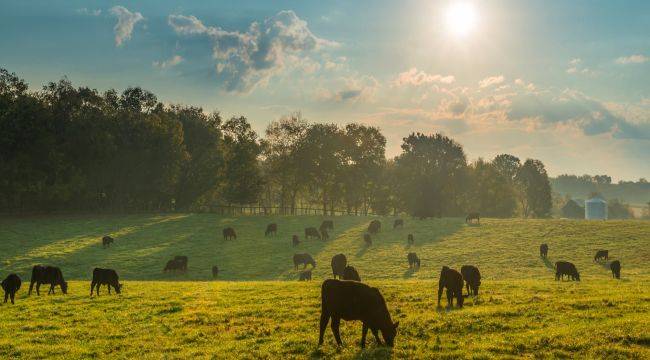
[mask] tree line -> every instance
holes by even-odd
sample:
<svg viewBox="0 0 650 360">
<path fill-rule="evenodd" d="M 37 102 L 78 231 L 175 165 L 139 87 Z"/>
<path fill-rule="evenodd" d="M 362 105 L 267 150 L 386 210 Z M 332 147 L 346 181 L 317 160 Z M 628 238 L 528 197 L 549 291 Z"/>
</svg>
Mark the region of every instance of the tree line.
<svg viewBox="0 0 650 360">
<path fill-rule="evenodd" d="M 405 213 L 420 217 L 457 216 L 472 212 L 492 217 L 549 217 L 552 206 L 550 183 L 543 162 L 532 159 L 522 161 L 513 155 L 502 154 L 489 161 L 482 158 L 469 163 L 461 144 L 444 135 L 413 133 L 403 139 L 401 154 L 388 160 L 385 153 L 386 139 L 378 128 L 357 123 L 342 126 L 332 123 L 309 123 L 298 113 L 292 113 L 270 123 L 261 137 L 243 116 L 224 119 L 219 112 L 206 113 L 199 107 L 161 104 L 153 93 L 137 87 L 129 88 L 120 93 L 112 89 L 102 93 L 87 87 L 75 87 L 66 79 L 49 83 L 38 91 L 30 91 L 26 82 L 4 69 L 0 70 L 0 211 L 7 213 L 58 211 L 128 212 L 133 211 L 205 211 L 215 206 L 251 205 L 280 207 L 284 213 L 293 214 L 299 206 L 320 207 L 325 214 L 343 210 L 352 213 L 398 214 Z"/>
</svg>

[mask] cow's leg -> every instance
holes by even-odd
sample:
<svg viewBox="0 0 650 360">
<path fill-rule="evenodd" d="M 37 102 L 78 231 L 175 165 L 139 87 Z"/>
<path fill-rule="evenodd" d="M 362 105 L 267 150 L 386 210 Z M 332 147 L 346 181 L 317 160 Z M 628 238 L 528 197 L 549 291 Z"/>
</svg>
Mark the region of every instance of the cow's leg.
<svg viewBox="0 0 650 360">
<path fill-rule="evenodd" d="M 368 331 L 368 327 L 365 322 L 363 322 L 362 329 L 362 334 L 361 341 L 360 345 L 362 349 L 365 348 L 366 336 Z"/>
<path fill-rule="evenodd" d="M 443 286 L 439 285 L 438 294 L 438 300 L 437 304 L 439 308 L 440 307 L 440 303 L 442 295 Z"/>
<path fill-rule="evenodd" d="M 32 280 L 31 279 L 30 284 L 28 295 L 31 295 L 34 283 L 36 283 Z"/>
<path fill-rule="evenodd" d="M 90 291 L 90 295 L 92 298 L 94 288 L 96 283 L 93 280 L 91 283 Z"/>
<path fill-rule="evenodd" d="M 331 328 L 335 338 L 338 345 L 341 346 L 343 345 L 340 336 L 340 317 L 332 317 Z"/>
<path fill-rule="evenodd" d="M 453 295 L 452 291 L 448 288 L 447 287 L 446 294 L 448 303 L 448 307 L 451 308 L 453 307 Z"/>
<path fill-rule="evenodd" d="M 8 291 L 5 291 L 4 299 L 4 303 L 6 303 L 8 299 L 8 295 L 9 295 Z"/>
<path fill-rule="evenodd" d="M 377 344 L 380 346 L 383 345 L 383 344 L 380 338 L 378 333 L 378 329 L 376 328 L 372 328 L 371 330 L 373 334 Z"/>
<path fill-rule="evenodd" d="M 50 284 L 50 288 L 48 292 L 48 296 L 50 294 L 54 294 L 55 292 L 54 288 L 55 286 L 54 284 Z"/>
<path fill-rule="evenodd" d="M 468 281 L 465 281 L 467 291 L 468 297 L 470 294 L 470 286 Z"/>
<path fill-rule="evenodd" d="M 12 305 L 14 304 L 15 294 L 16 291 L 15 290 L 11 292 L 10 296 Z"/>
<path fill-rule="evenodd" d="M 40 282 L 37 282 L 36 285 L 36 291 L 37 295 L 41 296 L 40 295 L 40 284 L 41 286 Z"/>
<path fill-rule="evenodd" d="M 321 313 L 320 323 L 319 334 L 319 345 L 322 345 L 325 331 L 328 323 L 329 321 L 329 313 L 323 310 Z"/>
<path fill-rule="evenodd" d="M 109 296 L 111 293 L 111 285 L 109 284 L 107 284 Z"/>
</svg>

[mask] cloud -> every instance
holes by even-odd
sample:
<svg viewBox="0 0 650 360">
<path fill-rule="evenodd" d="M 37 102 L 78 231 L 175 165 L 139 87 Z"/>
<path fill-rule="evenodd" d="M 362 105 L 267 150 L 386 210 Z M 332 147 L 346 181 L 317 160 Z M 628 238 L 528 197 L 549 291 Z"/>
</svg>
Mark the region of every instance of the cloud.
<svg viewBox="0 0 650 360">
<path fill-rule="evenodd" d="M 140 12 L 132 12 L 122 6 L 115 6 L 110 9 L 111 14 L 117 18 L 118 20 L 114 28 L 115 36 L 115 43 L 117 47 L 121 46 L 125 41 L 130 40 L 135 25 L 140 21 L 145 19 Z"/>
<path fill-rule="evenodd" d="M 407 71 L 399 74 L 393 82 L 394 85 L 399 87 L 406 86 L 419 86 L 433 83 L 452 84 L 455 80 L 455 76 L 450 75 L 445 76 L 436 74 L 432 75 L 427 73 L 423 71 L 419 71 L 414 67 Z"/>
<path fill-rule="evenodd" d="M 95 9 L 82 8 L 74 10 L 78 13 L 78 14 L 92 16 L 97 16 L 101 15 L 102 11 L 101 9 Z"/>
<path fill-rule="evenodd" d="M 633 55 L 625 57 L 619 57 L 614 61 L 618 64 L 624 65 L 629 64 L 638 64 L 647 62 L 650 58 L 644 55 L 638 54 L 634 55 Z"/>
<path fill-rule="evenodd" d="M 177 65 L 184 61 L 183 57 L 179 55 L 174 55 L 169 59 L 162 61 L 154 61 L 152 66 L 162 69 L 169 68 Z"/>
<path fill-rule="evenodd" d="M 591 69 L 582 65 L 583 63 L 582 59 L 578 58 L 572 58 L 568 63 L 568 67 L 566 71 L 567 74 L 578 75 L 595 76 L 598 74 Z"/>
<path fill-rule="evenodd" d="M 379 88 L 379 83 L 373 76 L 365 76 L 351 75 L 349 76 L 332 79 L 326 84 L 317 89 L 315 96 L 316 100 L 328 102 L 345 102 L 352 103 L 360 101 L 374 101 L 374 97 Z M 332 91 L 327 89 L 330 88 L 337 88 L 340 90 Z"/>
<path fill-rule="evenodd" d="M 307 22 L 301 19 L 292 10 L 285 10 L 261 22 L 253 22 L 245 32 L 233 31 L 227 31 L 217 27 L 207 26 L 194 16 L 176 15 L 169 15 L 168 22 L 175 32 L 181 35 L 201 35 L 208 36 L 212 43 L 213 57 L 216 62 L 217 77 L 221 86 L 228 92 L 249 92 L 256 87 L 265 85 L 272 76 L 291 66 L 299 67 L 301 62 L 309 60 L 309 54 L 314 54 L 326 48 L 336 47 L 338 43 L 315 36 L 307 26 Z M 315 66 L 306 67 L 306 71 L 316 71 Z"/>
<path fill-rule="evenodd" d="M 499 75 L 497 76 L 493 76 L 485 78 L 479 81 L 479 84 L 478 82 L 480 88 L 484 88 L 499 84 L 501 84 L 505 79 L 503 75 Z"/>
</svg>

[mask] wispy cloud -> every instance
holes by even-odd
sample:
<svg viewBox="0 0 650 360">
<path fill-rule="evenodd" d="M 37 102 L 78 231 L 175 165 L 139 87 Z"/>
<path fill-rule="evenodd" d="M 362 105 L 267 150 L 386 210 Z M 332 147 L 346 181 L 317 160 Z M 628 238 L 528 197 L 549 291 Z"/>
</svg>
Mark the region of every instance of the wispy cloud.
<svg viewBox="0 0 650 360">
<path fill-rule="evenodd" d="M 92 9 L 84 8 L 80 8 L 75 10 L 78 14 L 85 15 L 93 16 L 97 16 L 101 15 L 102 11 L 101 9 Z"/>
<path fill-rule="evenodd" d="M 110 13 L 117 18 L 117 22 L 114 28 L 115 36 L 115 43 L 118 47 L 123 45 L 125 41 L 130 40 L 135 25 L 139 22 L 145 19 L 140 12 L 131 12 L 126 8 L 122 6 L 115 6 L 110 9 Z"/>
<path fill-rule="evenodd" d="M 396 79 L 393 81 L 393 85 L 400 87 L 403 86 L 419 86 L 434 83 L 450 84 L 455 81 L 455 77 L 451 75 L 428 74 L 423 71 L 419 71 L 414 67 L 406 71 L 401 73 L 397 75 Z"/>
<path fill-rule="evenodd" d="M 184 61 L 183 57 L 179 55 L 175 55 L 170 58 L 166 60 L 162 61 L 155 61 L 153 62 L 153 66 L 161 69 L 169 68 L 177 65 Z"/>
<path fill-rule="evenodd" d="M 647 62 L 650 58 L 644 55 L 638 54 L 635 55 L 627 56 L 617 58 L 615 61 L 618 64 L 624 65 L 631 64 L 639 64 Z"/>
<path fill-rule="evenodd" d="M 505 79 L 503 75 L 499 75 L 497 76 L 493 76 L 485 78 L 481 80 L 480 80 L 478 84 L 480 88 L 484 88 L 503 83 Z"/>
<path fill-rule="evenodd" d="M 567 74 L 593 76 L 597 75 L 597 73 L 591 69 L 583 65 L 582 59 L 578 58 L 572 58 L 568 63 L 568 67 L 566 71 Z"/>
</svg>

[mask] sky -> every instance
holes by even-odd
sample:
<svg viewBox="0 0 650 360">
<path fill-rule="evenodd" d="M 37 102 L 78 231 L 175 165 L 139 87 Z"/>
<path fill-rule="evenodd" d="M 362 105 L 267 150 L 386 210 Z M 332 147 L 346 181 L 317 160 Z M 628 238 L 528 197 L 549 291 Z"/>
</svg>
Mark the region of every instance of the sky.
<svg viewBox="0 0 650 360">
<path fill-rule="evenodd" d="M 379 127 L 387 138 L 387 157 L 399 155 L 402 139 L 412 132 L 442 133 L 463 144 L 469 160 L 490 159 L 502 153 L 543 160 L 550 175 L 569 174 L 607 174 L 619 181 L 650 177 L 650 1 L 473 0 L 339 1 L 114 1 L 0 0 L 0 66 L 28 81 L 33 90 L 65 76 L 78 86 L 89 86 L 100 91 L 139 86 L 154 92 L 162 102 L 200 106 L 207 112 L 220 111 L 225 117 L 245 115 L 261 135 L 270 122 L 298 110 L 307 121 L 340 123 L 359 122 Z"/>
</svg>

